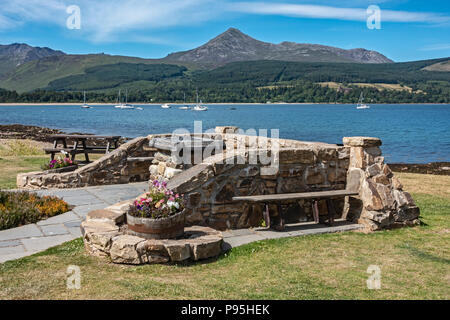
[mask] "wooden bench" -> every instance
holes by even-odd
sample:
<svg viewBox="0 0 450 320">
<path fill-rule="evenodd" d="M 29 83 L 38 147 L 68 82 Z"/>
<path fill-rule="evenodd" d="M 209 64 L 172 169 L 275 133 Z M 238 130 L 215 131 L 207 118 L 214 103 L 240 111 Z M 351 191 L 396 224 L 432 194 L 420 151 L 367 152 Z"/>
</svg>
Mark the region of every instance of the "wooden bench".
<svg viewBox="0 0 450 320">
<path fill-rule="evenodd" d="M 263 214 L 267 227 L 270 227 L 269 204 L 272 203 L 276 203 L 280 214 L 280 229 L 284 228 L 284 219 L 281 204 L 282 202 L 299 200 L 304 199 L 308 199 L 313 201 L 312 208 L 313 215 L 315 223 L 319 223 L 319 217 L 318 200 L 326 199 L 328 212 L 328 223 L 332 226 L 334 222 L 335 210 L 332 199 L 341 198 L 348 196 L 358 195 L 358 191 L 346 190 L 333 190 L 329 191 L 312 192 L 296 193 L 274 194 L 266 195 L 242 196 L 232 197 L 233 201 L 240 201 L 254 203 L 262 203 L 265 207 Z"/>
</svg>

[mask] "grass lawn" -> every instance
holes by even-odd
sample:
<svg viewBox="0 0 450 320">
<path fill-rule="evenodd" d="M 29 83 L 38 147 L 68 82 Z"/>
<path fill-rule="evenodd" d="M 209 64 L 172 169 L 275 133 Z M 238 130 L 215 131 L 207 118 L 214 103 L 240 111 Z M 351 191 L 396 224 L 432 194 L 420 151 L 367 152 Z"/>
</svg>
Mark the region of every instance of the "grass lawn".
<svg viewBox="0 0 450 320">
<path fill-rule="evenodd" d="M 421 208 L 422 226 L 367 234 L 352 232 L 270 240 L 253 243 L 234 249 L 215 260 L 191 264 L 156 265 L 136 266 L 118 265 L 87 255 L 84 250 L 82 240 L 78 239 L 32 256 L 0 264 L 0 298 L 7 299 L 450 299 L 450 196 L 448 189 L 450 178 L 425 175 L 401 174 L 406 190 L 413 190 L 413 197 Z M 66 290 L 67 268 L 71 264 L 81 268 L 81 290 Z M 369 275 L 366 271 L 369 265 L 378 265 L 381 269 L 381 290 L 368 290 L 365 283 Z M 435 183 L 442 183 L 441 187 L 435 188 Z"/>
</svg>

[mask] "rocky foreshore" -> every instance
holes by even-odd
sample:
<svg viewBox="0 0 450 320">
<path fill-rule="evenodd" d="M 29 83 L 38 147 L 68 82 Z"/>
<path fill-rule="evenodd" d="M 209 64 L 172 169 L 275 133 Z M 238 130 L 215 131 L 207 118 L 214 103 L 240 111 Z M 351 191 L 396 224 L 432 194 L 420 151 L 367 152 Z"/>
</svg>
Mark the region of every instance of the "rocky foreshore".
<svg viewBox="0 0 450 320">
<path fill-rule="evenodd" d="M 58 134 L 63 134 L 64 132 L 60 130 L 28 125 L 14 124 L 9 125 L 0 125 L 0 139 L 27 139 L 44 142 L 53 142 L 49 135 Z"/>
<path fill-rule="evenodd" d="M 388 163 L 392 171 L 398 172 L 427 174 L 442 175 L 450 175 L 450 162 L 433 162 L 425 164 L 417 164 L 395 163 Z"/>
</svg>

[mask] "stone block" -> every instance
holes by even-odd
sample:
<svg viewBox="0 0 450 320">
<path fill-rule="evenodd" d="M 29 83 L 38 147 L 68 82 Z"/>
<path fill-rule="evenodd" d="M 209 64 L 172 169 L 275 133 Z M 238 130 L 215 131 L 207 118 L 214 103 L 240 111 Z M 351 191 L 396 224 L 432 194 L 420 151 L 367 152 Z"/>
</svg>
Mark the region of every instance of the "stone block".
<svg viewBox="0 0 450 320">
<path fill-rule="evenodd" d="M 209 258 L 217 256 L 221 253 L 223 240 L 221 236 L 215 235 L 209 235 L 205 236 L 198 240 L 194 239 L 192 240 L 188 240 L 192 252 L 192 256 L 195 261 Z"/>
<path fill-rule="evenodd" d="M 415 206 L 414 200 L 413 199 L 409 193 L 405 191 L 395 190 L 394 188 L 393 192 L 394 198 L 397 204 L 397 207 L 400 208 L 406 206 Z"/>
<path fill-rule="evenodd" d="M 259 174 L 259 167 L 257 166 L 249 166 L 240 170 L 239 175 L 241 177 L 253 177 Z"/>
<path fill-rule="evenodd" d="M 297 163 L 306 164 L 310 164 L 314 163 L 314 153 L 312 149 L 282 149 L 279 153 L 279 163 L 282 164 Z"/>
<path fill-rule="evenodd" d="M 169 256 L 171 261 L 177 262 L 186 260 L 190 258 L 191 256 L 190 248 L 189 244 L 184 241 L 164 240 L 163 239 L 163 244 Z"/>
<path fill-rule="evenodd" d="M 380 148 L 378 147 L 372 147 L 368 148 L 364 148 L 366 149 L 364 151 L 370 155 L 375 158 L 381 156 L 382 153 Z"/>
<path fill-rule="evenodd" d="M 394 175 L 393 174 L 390 168 L 387 164 L 384 164 L 382 168 L 382 170 L 383 174 L 390 178 Z"/>
<path fill-rule="evenodd" d="M 135 264 L 139 264 L 143 263 L 142 256 L 138 253 L 137 249 L 137 245 L 145 240 L 142 238 L 130 235 L 120 235 L 112 239 L 112 243 L 110 251 L 110 256 L 112 261 L 116 263 Z"/>
<path fill-rule="evenodd" d="M 352 147 L 350 150 L 350 160 L 349 167 L 352 168 L 356 168 L 365 169 L 366 167 L 366 163 L 364 153 L 364 149 L 361 147 Z"/>
<path fill-rule="evenodd" d="M 100 210 L 94 210 L 89 212 L 86 217 L 86 220 L 98 219 L 101 220 L 106 219 L 110 220 L 116 224 L 124 223 L 125 213 L 103 209 L 98 209 Z"/>
<path fill-rule="evenodd" d="M 176 175 L 182 172 L 182 170 L 181 169 L 177 169 L 169 167 L 168 167 L 165 169 L 164 176 L 166 179 L 170 179 L 174 177 Z"/>
<path fill-rule="evenodd" d="M 392 186 L 394 189 L 401 190 L 403 189 L 403 185 L 402 184 L 398 178 L 394 176 L 391 180 Z"/>
<path fill-rule="evenodd" d="M 393 209 L 395 208 L 395 204 L 394 199 L 391 192 L 391 189 L 387 186 L 383 184 L 376 183 L 375 185 L 378 193 L 379 194 L 383 204 L 385 210 L 386 209 Z"/>
<path fill-rule="evenodd" d="M 416 206 L 410 206 L 412 207 L 408 207 L 400 208 L 394 215 L 394 220 L 397 222 L 415 221 L 419 216 L 420 214 L 420 209 Z"/>
<path fill-rule="evenodd" d="M 216 126 L 215 128 L 215 132 L 221 134 L 234 134 L 238 132 L 239 128 L 235 126 Z"/>
<path fill-rule="evenodd" d="M 345 146 L 356 147 L 365 147 L 363 148 L 377 147 L 381 146 L 382 142 L 379 138 L 371 137 L 364 137 L 359 136 L 355 137 L 344 137 L 343 139 L 343 143 Z"/>
<path fill-rule="evenodd" d="M 384 207 L 382 200 L 376 189 L 376 186 L 371 182 L 367 180 L 364 180 L 362 184 L 362 188 L 360 193 L 364 208 L 370 211 L 375 211 L 382 210 Z"/>
<path fill-rule="evenodd" d="M 381 173 L 382 168 L 381 168 L 380 164 L 376 163 L 367 167 L 366 171 L 369 177 L 372 177 L 377 175 Z"/>
<path fill-rule="evenodd" d="M 383 174 L 378 174 L 371 179 L 376 183 L 382 184 L 387 186 L 391 184 L 390 180 Z"/>
<path fill-rule="evenodd" d="M 323 184 L 325 181 L 324 174 L 323 176 L 322 171 L 318 170 L 317 170 L 314 168 L 308 168 L 305 172 L 305 176 L 306 184 L 311 185 L 319 184 Z"/>
</svg>

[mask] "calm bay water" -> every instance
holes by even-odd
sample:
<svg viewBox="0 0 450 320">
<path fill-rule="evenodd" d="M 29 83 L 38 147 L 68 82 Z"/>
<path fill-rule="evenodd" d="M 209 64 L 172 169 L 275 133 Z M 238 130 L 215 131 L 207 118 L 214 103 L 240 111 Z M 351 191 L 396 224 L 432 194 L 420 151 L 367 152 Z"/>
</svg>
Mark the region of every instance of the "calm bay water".
<svg viewBox="0 0 450 320">
<path fill-rule="evenodd" d="M 169 133 L 178 128 L 193 129 L 195 119 L 203 121 L 203 130 L 222 125 L 233 125 L 245 129 L 279 129 L 280 137 L 284 138 L 332 143 L 342 143 L 343 136 L 370 136 L 382 138 L 383 144 L 382 149 L 387 162 L 424 163 L 434 161 L 450 161 L 450 105 L 373 105 L 369 110 L 357 110 L 354 105 L 272 105 L 262 104 L 260 105 L 209 105 L 208 112 L 200 112 L 180 110 L 175 106 L 171 109 L 161 109 L 159 105 L 142 105 L 143 110 L 120 110 L 110 106 L 95 106 L 91 109 L 83 109 L 78 106 L 0 106 L 0 124 L 12 124 L 16 123 L 54 128 L 69 132 L 81 132 L 108 135 L 118 135 L 133 137 L 156 133 Z M 237 109 L 230 111 L 230 106 Z"/>
</svg>

